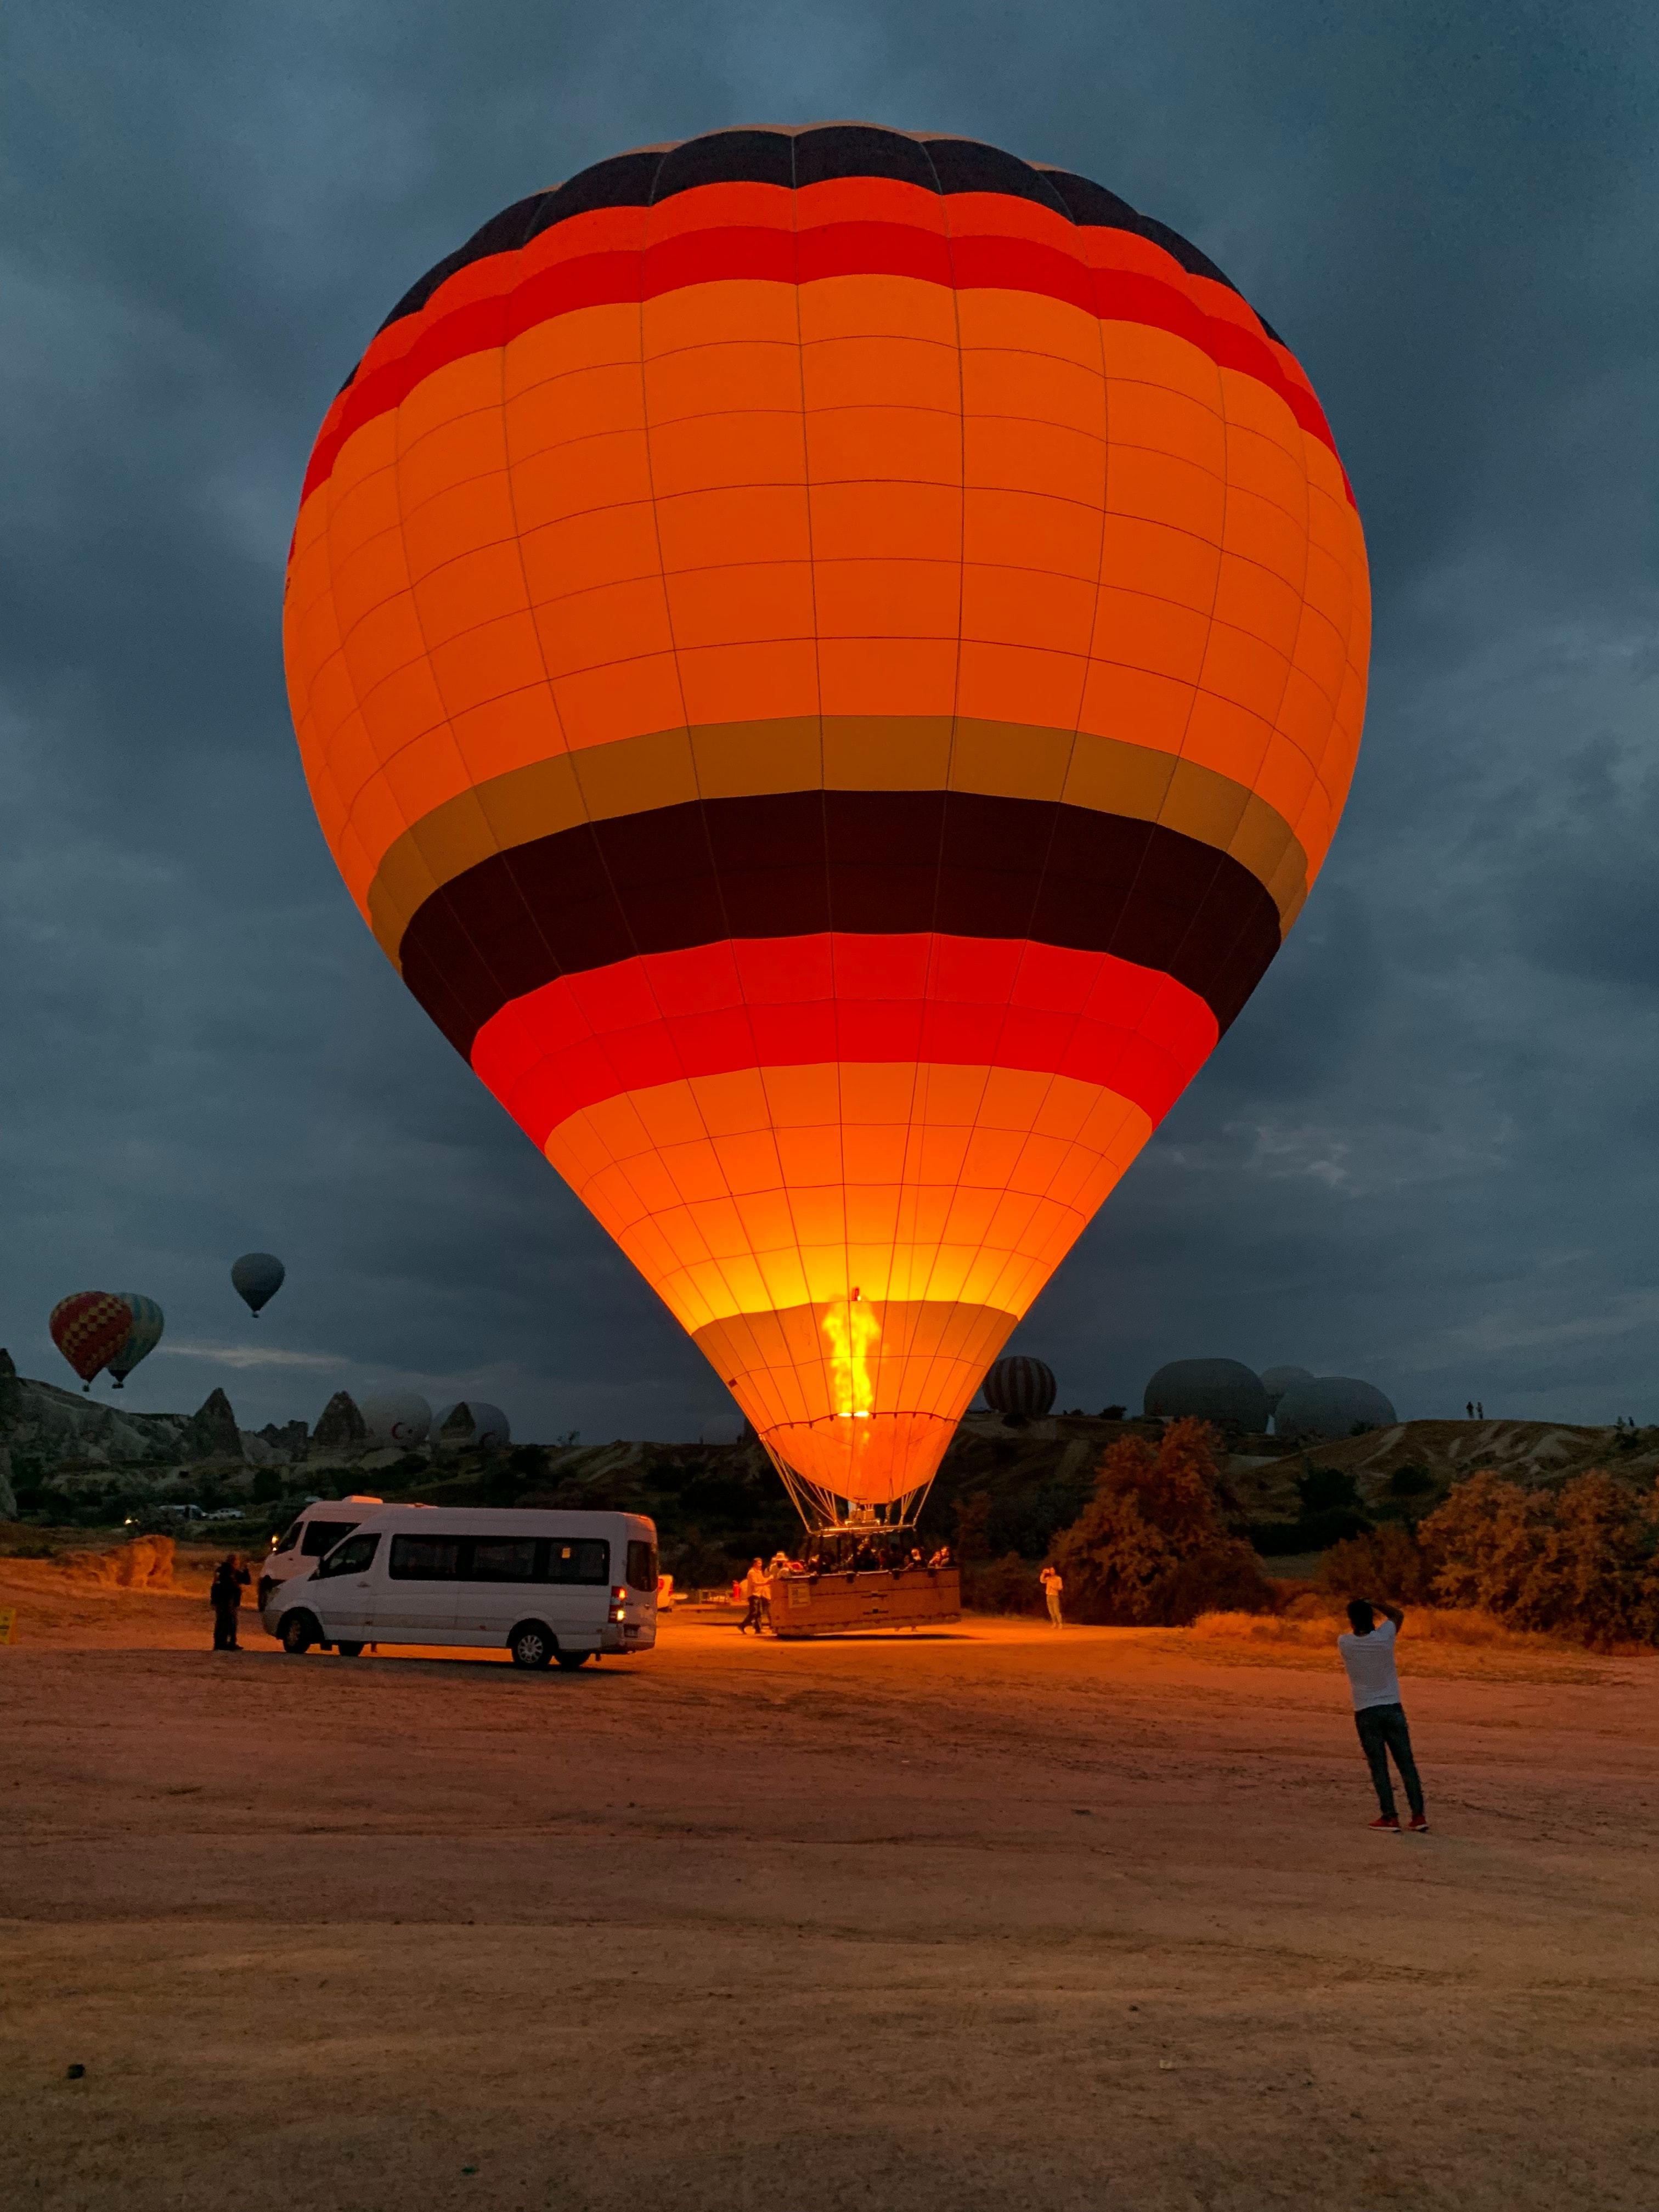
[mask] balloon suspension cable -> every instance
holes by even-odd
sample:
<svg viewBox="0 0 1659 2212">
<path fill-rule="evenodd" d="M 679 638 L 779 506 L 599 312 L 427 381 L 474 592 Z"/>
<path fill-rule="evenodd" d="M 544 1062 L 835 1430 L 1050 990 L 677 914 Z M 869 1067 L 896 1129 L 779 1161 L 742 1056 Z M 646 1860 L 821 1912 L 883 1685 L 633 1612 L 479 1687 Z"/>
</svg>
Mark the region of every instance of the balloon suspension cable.
<svg viewBox="0 0 1659 2212">
<path fill-rule="evenodd" d="M 760 1440 L 809 1534 L 853 1530 L 873 1534 L 910 1527 L 919 1516 L 933 1478 L 882 1504 L 874 1505 L 848 1500 L 827 1486 L 802 1475 L 763 1437 Z"/>
</svg>

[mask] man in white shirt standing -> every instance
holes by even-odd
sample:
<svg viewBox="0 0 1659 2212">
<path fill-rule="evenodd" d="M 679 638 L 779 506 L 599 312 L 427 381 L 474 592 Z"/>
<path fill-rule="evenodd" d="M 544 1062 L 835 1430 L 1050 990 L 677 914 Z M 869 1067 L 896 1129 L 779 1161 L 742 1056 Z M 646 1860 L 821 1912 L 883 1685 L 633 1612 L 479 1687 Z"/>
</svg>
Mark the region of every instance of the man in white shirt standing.
<svg viewBox="0 0 1659 2212">
<path fill-rule="evenodd" d="M 1403 1783 L 1410 1808 L 1409 1832 L 1422 1833 L 1428 1829 L 1422 1790 L 1401 1697 L 1394 1649 L 1404 1613 L 1386 1603 L 1353 1600 L 1347 1608 L 1352 1632 L 1337 1638 L 1351 1688 L 1358 1733 L 1367 1759 L 1381 1808 L 1379 1818 L 1370 1824 L 1376 1831 L 1401 1833 L 1389 1763 L 1390 1753 Z M 1385 1617 L 1379 1626 L 1376 1620 L 1379 1612 Z"/>
<path fill-rule="evenodd" d="M 1058 1630 L 1064 1626 L 1061 1604 L 1064 1585 L 1062 1575 L 1052 1564 L 1046 1564 L 1040 1573 L 1039 1581 L 1045 1595 L 1048 1617 L 1053 1626 Z"/>
</svg>

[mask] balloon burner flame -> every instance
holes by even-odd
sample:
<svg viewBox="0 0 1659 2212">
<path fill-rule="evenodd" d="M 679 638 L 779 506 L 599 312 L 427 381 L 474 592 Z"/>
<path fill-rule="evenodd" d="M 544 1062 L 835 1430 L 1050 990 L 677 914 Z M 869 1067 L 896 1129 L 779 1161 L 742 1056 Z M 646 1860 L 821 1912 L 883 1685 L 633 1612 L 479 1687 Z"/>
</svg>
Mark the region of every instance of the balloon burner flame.
<svg viewBox="0 0 1659 2212">
<path fill-rule="evenodd" d="M 869 1420 L 874 1407 L 875 1389 L 869 1355 L 880 1335 L 880 1325 L 872 1307 L 863 1302 L 856 1287 L 848 1298 L 833 1302 L 823 1312 L 821 1328 L 829 1346 L 829 1369 L 833 1410 L 841 1418 Z"/>
</svg>

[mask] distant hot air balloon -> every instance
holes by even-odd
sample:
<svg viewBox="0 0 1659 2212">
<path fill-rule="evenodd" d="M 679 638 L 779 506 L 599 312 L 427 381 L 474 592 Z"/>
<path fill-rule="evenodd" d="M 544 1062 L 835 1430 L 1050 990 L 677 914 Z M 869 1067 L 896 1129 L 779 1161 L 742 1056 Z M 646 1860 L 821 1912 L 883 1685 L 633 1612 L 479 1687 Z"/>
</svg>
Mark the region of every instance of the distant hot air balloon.
<svg viewBox="0 0 1659 2212">
<path fill-rule="evenodd" d="M 121 1352 L 133 1326 L 133 1315 L 125 1299 L 116 1294 L 94 1291 L 73 1294 L 58 1302 L 49 1317 L 49 1330 L 55 1344 L 83 1382 L 83 1391 L 89 1391 L 92 1378 Z"/>
<path fill-rule="evenodd" d="M 808 1516 L 905 1518 L 1008 1334 L 1245 1002 L 1299 910 L 1341 812 L 1361 730 L 1369 591 L 1360 522 L 1324 416 L 1297 360 L 1201 251 L 1087 179 L 962 140 L 842 125 L 730 131 L 617 156 L 505 210 L 404 295 L 328 411 L 307 473 L 289 567 L 284 627 L 290 698 L 313 798 L 341 872 L 379 940 L 433 1018 L 645 1274 L 728 1385 Z"/>
<path fill-rule="evenodd" d="M 360 1408 L 368 1440 L 374 1446 L 411 1448 L 425 1441 L 431 1426 L 432 1413 L 428 1402 L 417 1393 L 396 1391 L 363 1398 Z"/>
<path fill-rule="evenodd" d="M 125 1378 L 160 1341 L 165 1327 L 162 1310 L 155 1301 L 137 1293 L 118 1294 L 131 1313 L 131 1322 L 125 1341 L 107 1364 L 117 1389 L 123 1389 Z"/>
<path fill-rule="evenodd" d="M 1045 1363 L 1029 1357 L 1017 1356 L 1002 1358 L 993 1365 L 984 1380 L 984 1394 L 988 1405 L 1007 1419 L 1016 1422 L 1046 1417 L 1052 1409 L 1057 1389 L 1054 1375 Z"/>
<path fill-rule="evenodd" d="M 262 1251 L 246 1254 L 234 1262 L 230 1272 L 233 1285 L 255 1317 L 282 1285 L 285 1279 L 285 1266 L 276 1256 Z"/>
<path fill-rule="evenodd" d="M 432 1436 L 443 1449 L 460 1449 L 471 1446 L 492 1449 L 503 1449 L 510 1440 L 510 1420 L 503 1410 L 489 1401 L 474 1399 L 447 1405 L 432 1417 Z"/>
</svg>

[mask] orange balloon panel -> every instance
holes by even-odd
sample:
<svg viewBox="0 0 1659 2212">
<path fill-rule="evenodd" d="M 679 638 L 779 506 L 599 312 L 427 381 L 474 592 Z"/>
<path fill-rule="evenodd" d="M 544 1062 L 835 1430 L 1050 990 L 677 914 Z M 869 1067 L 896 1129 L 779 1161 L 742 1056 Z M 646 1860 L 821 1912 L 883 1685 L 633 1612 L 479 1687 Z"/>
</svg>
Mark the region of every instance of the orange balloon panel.
<svg viewBox="0 0 1659 2212">
<path fill-rule="evenodd" d="M 327 415 L 308 471 L 289 563 L 285 638 L 295 720 L 318 813 L 350 890 L 406 983 L 681 1318 L 790 1474 L 829 1497 L 884 1507 L 925 1484 L 989 1360 L 1261 977 L 1316 876 L 1345 799 L 1363 716 L 1370 604 L 1359 520 L 1325 419 L 1297 362 L 1199 250 L 1088 180 L 967 142 L 835 125 L 726 133 L 618 157 L 506 210 L 404 296 Z"/>
</svg>

